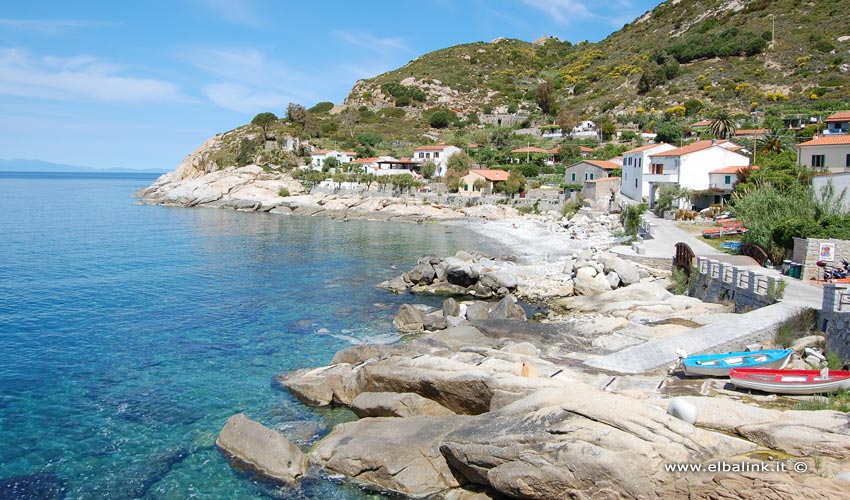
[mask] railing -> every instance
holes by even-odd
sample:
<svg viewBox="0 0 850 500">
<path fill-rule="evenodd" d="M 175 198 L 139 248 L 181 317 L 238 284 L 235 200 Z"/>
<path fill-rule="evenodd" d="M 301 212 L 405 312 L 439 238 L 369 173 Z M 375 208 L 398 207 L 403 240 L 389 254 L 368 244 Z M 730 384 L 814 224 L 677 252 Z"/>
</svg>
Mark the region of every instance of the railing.
<svg viewBox="0 0 850 500">
<path fill-rule="evenodd" d="M 680 242 L 675 245 L 675 253 L 673 266 L 677 269 L 682 269 L 686 274 L 690 275 L 691 268 L 695 257 L 693 250 L 685 243 Z"/>
<path fill-rule="evenodd" d="M 652 239 L 655 237 L 652 233 L 652 224 L 642 218 L 638 230 L 638 234 L 644 239 Z"/>
<path fill-rule="evenodd" d="M 740 254 L 747 256 L 752 258 L 759 263 L 759 265 L 763 267 L 765 266 L 765 262 L 769 260 L 769 258 L 765 251 L 757 245 L 749 243 L 742 243 L 740 247 Z"/>
<path fill-rule="evenodd" d="M 728 285 L 723 287 L 732 291 L 746 291 L 758 295 L 767 296 L 771 294 L 771 290 L 778 291 L 778 284 L 781 278 L 759 274 L 753 271 L 739 268 L 730 264 L 702 257 L 697 257 L 697 267 L 700 274 Z"/>
</svg>

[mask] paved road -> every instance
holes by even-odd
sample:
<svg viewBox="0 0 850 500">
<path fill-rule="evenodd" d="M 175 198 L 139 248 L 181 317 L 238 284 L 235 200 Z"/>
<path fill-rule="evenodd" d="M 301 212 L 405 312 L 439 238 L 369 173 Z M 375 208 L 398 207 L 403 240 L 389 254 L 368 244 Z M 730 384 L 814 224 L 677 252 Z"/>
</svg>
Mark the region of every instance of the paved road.
<svg viewBox="0 0 850 500">
<path fill-rule="evenodd" d="M 618 352 L 587 361 L 588 366 L 624 373 L 640 373 L 657 369 L 674 363 L 677 358 L 676 349 L 682 349 L 691 354 L 710 352 L 715 348 L 764 333 L 805 307 L 821 308 L 823 289 L 813 282 L 803 282 L 791 278 L 783 277 L 787 284 L 782 301 L 776 304 L 738 315 L 727 320 L 628 348 Z M 777 271 L 761 267 L 751 258 L 743 256 L 734 256 L 720 252 L 695 236 L 677 227 L 674 221 L 660 219 L 649 213 L 643 217 L 653 224 L 653 234 L 656 238 L 644 241 L 646 252 L 644 256 L 673 259 L 676 242 L 686 242 L 697 255 L 730 263 L 740 267 L 756 270 L 762 274 L 780 276 Z M 630 247 L 614 247 L 612 251 L 627 257 L 635 254 Z"/>
</svg>

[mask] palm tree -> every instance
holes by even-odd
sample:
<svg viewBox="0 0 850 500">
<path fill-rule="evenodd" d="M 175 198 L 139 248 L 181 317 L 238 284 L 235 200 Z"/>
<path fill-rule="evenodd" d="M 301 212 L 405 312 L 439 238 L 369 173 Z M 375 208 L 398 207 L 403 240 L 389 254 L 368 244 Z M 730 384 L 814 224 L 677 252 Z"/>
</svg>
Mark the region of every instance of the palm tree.
<svg viewBox="0 0 850 500">
<path fill-rule="evenodd" d="M 711 118 L 710 131 L 715 138 L 722 139 L 729 139 L 734 135 L 736 128 L 735 123 L 730 113 L 724 109 L 718 109 Z"/>
<path fill-rule="evenodd" d="M 793 146 L 788 136 L 782 133 L 781 129 L 770 129 L 759 142 L 758 148 L 760 152 L 766 153 L 770 152 L 777 153 L 793 150 Z"/>
</svg>

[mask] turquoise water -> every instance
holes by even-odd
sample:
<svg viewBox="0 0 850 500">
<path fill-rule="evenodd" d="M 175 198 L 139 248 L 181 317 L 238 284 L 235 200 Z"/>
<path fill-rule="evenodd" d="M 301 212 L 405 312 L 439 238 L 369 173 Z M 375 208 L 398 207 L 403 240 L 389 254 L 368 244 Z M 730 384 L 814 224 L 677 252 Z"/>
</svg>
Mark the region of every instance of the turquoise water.
<svg viewBox="0 0 850 500">
<path fill-rule="evenodd" d="M 1 174 L 0 182 L 0 498 L 124 499 L 233 498 L 365 498 L 359 490 L 324 479 L 307 480 L 300 491 L 281 490 L 233 470 L 213 442 L 226 419 L 238 411 L 280 430 L 300 444 L 308 444 L 346 414 L 340 410 L 324 411 L 306 408 L 272 382 L 278 372 L 328 363 L 335 351 L 360 341 L 389 342 L 397 338 L 390 319 L 404 298 L 373 287 L 406 269 L 423 253 L 449 254 L 461 248 L 488 249 L 485 242 L 461 229 L 439 226 L 300 218 L 209 209 L 187 209 L 137 205 L 129 195 L 155 178 L 145 174 Z"/>
</svg>

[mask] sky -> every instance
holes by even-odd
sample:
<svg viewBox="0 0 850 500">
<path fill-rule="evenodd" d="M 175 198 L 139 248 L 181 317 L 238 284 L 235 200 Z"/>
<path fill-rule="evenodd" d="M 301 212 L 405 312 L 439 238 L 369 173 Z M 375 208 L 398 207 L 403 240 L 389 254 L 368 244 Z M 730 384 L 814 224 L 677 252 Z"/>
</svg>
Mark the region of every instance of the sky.
<svg viewBox="0 0 850 500">
<path fill-rule="evenodd" d="M 423 54 L 449 46 L 504 37 L 531 41 L 547 35 L 570 41 L 599 41 L 657 5 L 659 0 L 432 0 L 358 1 L 225 0 L 67 1 L 41 0 L 37 2 L 6 2 L 0 12 L 0 159 L 33 159 L 99 168 L 128 168 L 153 172 L 172 171 L 184 157 L 210 137 L 249 122 L 259 112 L 271 111 L 281 117 L 290 101 L 310 107 L 320 101 L 342 102 L 355 82 L 399 67 Z"/>
</svg>

